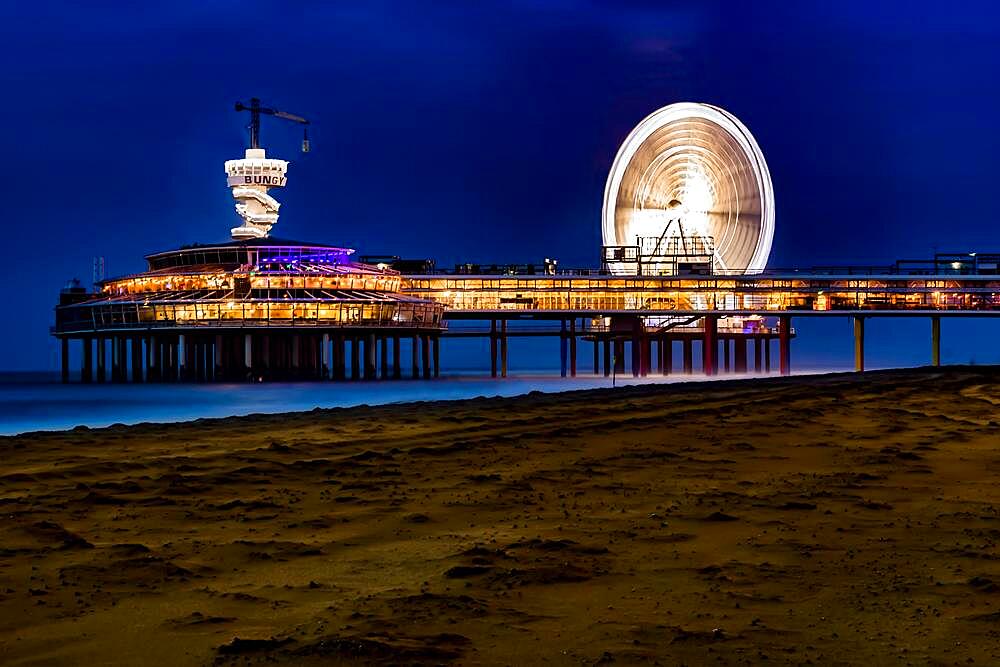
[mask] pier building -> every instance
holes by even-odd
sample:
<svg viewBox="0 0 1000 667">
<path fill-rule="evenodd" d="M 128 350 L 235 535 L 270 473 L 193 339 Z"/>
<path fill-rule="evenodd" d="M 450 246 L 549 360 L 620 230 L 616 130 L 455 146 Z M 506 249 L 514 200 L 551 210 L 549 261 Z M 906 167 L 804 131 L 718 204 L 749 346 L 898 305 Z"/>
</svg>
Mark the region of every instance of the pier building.
<svg viewBox="0 0 1000 667">
<path fill-rule="evenodd" d="M 225 171 L 240 221 L 226 242 L 192 245 L 147 256 L 145 272 L 99 281 L 92 291 L 73 283 L 62 291 L 52 332 L 61 342 L 63 381 L 71 379 L 70 345 L 79 344 L 81 381 L 251 381 L 314 379 L 434 378 L 441 372 L 441 338 L 488 337 L 492 376 L 508 375 L 510 338 L 542 335 L 558 339 L 561 374 L 578 375 L 579 345 L 591 345 L 593 374 L 648 374 L 792 371 L 793 318 L 843 316 L 854 318 L 855 369 L 864 370 L 865 322 L 872 317 L 926 317 L 931 324 L 929 361 L 939 365 L 941 318 L 1000 315 L 1000 254 L 942 253 L 927 261 L 901 261 L 886 267 L 822 267 L 806 270 L 766 269 L 774 231 L 774 193 L 762 152 L 747 128 L 728 112 L 710 105 L 682 103 L 665 107 L 645 118 L 627 137 L 613 163 L 604 194 L 600 267 L 565 271 L 551 258 L 539 266 L 459 264 L 454 271 L 436 271 L 431 260 L 402 260 L 395 256 L 354 259 L 352 249 L 271 238 L 281 205 L 269 191 L 287 185 L 288 161 L 269 158 L 259 144 L 260 115 L 268 115 L 309 126 L 304 118 L 263 106 L 257 99 L 236 109 L 251 112 L 250 145 L 242 159 L 225 162 Z"/>
</svg>

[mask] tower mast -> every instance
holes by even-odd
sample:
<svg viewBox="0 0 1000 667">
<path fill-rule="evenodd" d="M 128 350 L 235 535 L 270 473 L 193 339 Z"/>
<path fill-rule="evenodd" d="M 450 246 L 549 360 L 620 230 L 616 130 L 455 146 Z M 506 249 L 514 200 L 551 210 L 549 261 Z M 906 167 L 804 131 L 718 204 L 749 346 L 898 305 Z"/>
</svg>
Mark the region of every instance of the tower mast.
<svg viewBox="0 0 1000 667">
<path fill-rule="evenodd" d="M 250 111 L 250 146 L 246 151 L 243 159 L 226 161 L 227 182 L 236 201 L 235 209 L 244 224 L 230 230 L 234 239 L 241 240 L 267 237 L 272 226 L 277 222 L 280 203 L 268 193 L 268 189 L 285 186 L 288 161 L 268 158 L 265 151 L 260 145 L 260 115 L 265 114 L 304 125 L 303 152 L 308 152 L 309 146 L 307 131 L 309 121 L 299 116 L 271 108 L 262 106 L 259 98 L 250 98 L 249 105 L 239 102 L 234 103 L 236 111 Z"/>
</svg>

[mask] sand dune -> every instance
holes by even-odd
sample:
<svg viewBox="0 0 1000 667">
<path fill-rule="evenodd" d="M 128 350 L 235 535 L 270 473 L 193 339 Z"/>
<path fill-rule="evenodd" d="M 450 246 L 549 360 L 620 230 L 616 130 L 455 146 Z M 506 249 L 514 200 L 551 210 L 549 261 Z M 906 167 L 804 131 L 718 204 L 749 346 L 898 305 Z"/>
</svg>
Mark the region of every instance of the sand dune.
<svg viewBox="0 0 1000 667">
<path fill-rule="evenodd" d="M 722 664 L 988 664 L 1000 661 L 1000 369 L 957 368 L 632 388 L 455 402 L 418 403 L 0 438 L 0 662 L 7 664 L 241 664 L 272 661 L 302 664 L 597 664 L 601 663 Z"/>
</svg>

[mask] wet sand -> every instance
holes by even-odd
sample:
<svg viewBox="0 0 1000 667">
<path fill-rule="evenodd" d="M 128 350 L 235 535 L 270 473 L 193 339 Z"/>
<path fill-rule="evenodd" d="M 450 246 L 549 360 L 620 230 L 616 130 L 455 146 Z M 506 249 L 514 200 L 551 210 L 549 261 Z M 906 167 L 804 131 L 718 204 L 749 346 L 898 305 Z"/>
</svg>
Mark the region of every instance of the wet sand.
<svg viewBox="0 0 1000 667">
<path fill-rule="evenodd" d="M 995 664 L 1000 655 L 1000 369 L 955 368 L 626 388 L 500 399 L 393 405 L 0 438 L 0 663 L 9 664 L 241 664 L 271 661 L 300 664 L 550 664 L 641 663 L 680 664 Z"/>
</svg>

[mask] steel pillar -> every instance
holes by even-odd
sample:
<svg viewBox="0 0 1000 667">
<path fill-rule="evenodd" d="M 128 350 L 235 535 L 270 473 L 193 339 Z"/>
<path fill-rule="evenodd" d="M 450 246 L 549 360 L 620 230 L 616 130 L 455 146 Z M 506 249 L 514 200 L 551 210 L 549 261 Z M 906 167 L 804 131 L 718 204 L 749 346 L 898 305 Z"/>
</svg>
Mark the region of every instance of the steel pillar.
<svg viewBox="0 0 1000 667">
<path fill-rule="evenodd" d="M 138 335 L 131 338 L 131 361 L 132 381 L 136 383 L 143 383 L 142 340 Z"/>
<path fill-rule="evenodd" d="M 606 338 L 603 342 L 603 364 L 604 376 L 607 377 L 611 374 L 612 363 L 611 346 L 611 340 Z"/>
<path fill-rule="evenodd" d="M 790 375 L 791 320 L 790 316 L 783 315 L 779 317 L 779 366 L 781 375 Z"/>
<path fill-rule="evenodd" d="M 864 352 L 864 317 L 854 316 L 854 345 L 855 367 L 855 372 L 863 372 L 865 367 Z"/>
<path fill-rule="evenodd" d="M 723 348 L 724 364 L 724 372 L 728 374 L 731 370 L 730 355 L 730 338 L 722 338 L 721 343 Z"/>
<path fill-rule="evenodd" d="M 352 380 L 358 380 L 361 376 L 361 354 L 360 350 L 361 342 L 359 337 L 356 336 L 351 338 L 350 342 L 351 350 L 351 371 L 350 376 Z"/>
<path fill-rule="evenodd" d="M 384 335 L 380 337 L 379 351 L 381 357 L 379 362 L 381 377 L 383 379 L 387 379 L 389 375 L 388 337 Z"/>
<path fill-rule="evenodd" d="M 243 336 L 243 380 L 248 381 L 252 380 L 253 356 L 253 346 L 252 335 L 248 333 Z"/>
<path fill-rule="evenodd" d="M 422 367 L 424 379 L 431 379 L 430 347 L 429 334 L 423 334 L 421 337 Z"/>
<path fill-rule="evenodd" d="M 746 373 L 747 369 L 747 339 L 744 337 L 738 336 L 733 339 L 734 351 L 734 369 L 735 373 Z"/>
<path fill-rule="evenodd" d="M 223 336 L 220 334 L 216 334 L 213 339 L 213 380 L 217 382 L 225 379 L 225 350 L 223 346 Z"/>
<path fill-rule="evenodd" d="M 411 355 L 411 377 L 417 380 L 420 376 L 419 357 L 419 349 L 420 345 L 418 336 L 415 334 L 412 338 Z"/>
<path fill-rule="evenodd" d="M 761 373 L 762 367 L 763 339 L 758 336 L 754 340 L 754 351 L 755 373 Z"/>
<path fill-rule="evenodd" d="M 667 337 L 660 338 L 661 354 L 661 374 L 665 376 L 670 375 L 673 370 L 673 342 L 671 338 Z"/>
<path fill-rule="evenodd" d="M 765 373 L 770 373 L 771 369 L 771 341 L 770 337 L 764 337 L 764 369 Z"/>
<path fill-rule="evenodd" d="M 642 325 L 640 321 L 637 317 L 633 322 L 633 333 L 631 341 L 630 358 L 631 356 L 631 372 L 633 377 L 640 377 L 642 369 L 642 334 L 640 330 Z"/>
<path fill-rule="evenodd" d="M 64 337 L 60 339 L 60 345 L 61 355 L 60 359 L 61 365 L 61 383 L 69 383 L 69 339 Z"/>
<path fill-rule="evenodd" d="M 693 371 L 693 340 L 689 337 L 685 337 L 682 342 L 683 352 L 683 374 L 690 375 Z"/>
<path fill-rule="evenodd" d="M 652 354 L 652 339 L 643 332 L 640 339 L 640 375 L 646 378 L 649 374 L 652 364 L 651 358 Z"/>
<path fill-rule="evenodd" d="M 617 375 L 623 374 L 625 369 L 625 343 L 623 339 L 616 338 L 614 341 L 614 358 L 613 360 L 614 374 Z"/>
<path fill-rule="evenodd" d="M 178 337 L 177 350 L 177 374 L 176 379 L 183 382 L 186 378 L 187 364 L 187 353 L 186 355 L 188 344 L 185 334 L 180 334 Z"/>
<path fill-rule="evenodd" d="M 600 371 L 600 360 L 599 355 L 600 349 L 600 343 L 595 335 L 593 345 L 593 371 L 594 375 L 599 375 Z"/>
<path fill-rule="evenodd" d="M 931 365 L 937 367 L 941 365 L 940 350 L 941 352 L 940 337 L 940 316 L 931 316 L 932 334 Z"/>
<path fill-rule="evenodd" d="M 120 362 L 121 360 L 121 339 L 117 336 L 112 336 L 110 340 L 111 342 L 111 379 L 112 383 L 119 383 L 122 379 L 122 374 Z"/>
<path fill-rule="evenodd" d="M 93 339 L 85 337 L 81 339 L 83 352 L 82 357 L 81 382 L 85 383 L 89 383 L 93 382 Z"/>
<path fill-rule="evenodd" d="M 507 325 L 507 320 L 501 320 L 501 327 L 500 351 L 501 357 L 501 377 L 506 378 L 508 374 L 508 348 Z"/>
<path fill-rule="evenodd" d="M 436 378 L 440 377 L 440 336 L 436 334 L 432 336 L 432 348 L 433 370 L 433 377 Z"/>
<path fill-rule="evenodd" d="M 321 358 L 321 363 L 320 374 L 323 379 L 329 379 L 331 375 L 331 370 L 330 337 L 329 333 L 324 332 L 321 337 L 321 350 L 320 354 Z"/>
<path fill-rule="evenodd" d="M 497 325 L 496 320 L 491 320 L 490 335 L 490 355 L 491 377 L 497 377 L 497 356 L 498 352 Z"/>
<path fill-rule="evenodd" d="M 560 335 L 560 374 L 564 379 L 567 375 L 567 359 L 568 349 L 567 326 L 565 320 L 561 320 Z"/>
<path fill-rule="evenodd" d="M 97 354 L 96 363 L 96 380 L 98 383 L 102 383 L 106 381 L 106 342 L 104 338 L 99 335 L 96 339 L 96 350 Z"/>
<path fill-rule="evenodd" d="M 703 360 L 703 370 L 706 376 L 712 376 L 717 374 L 717 363 L 718 343 L 717 338 L 718 316 L 705 316 L 704 321 Z"/>
<path fill-rule="evenodd" d="M 146 337 L 145 344 L 145 376 L 147 382 L 153 382 L 157 380 L 155 363 L 156 357 L 154 356 L 156 352 L 155 343 L 155 337 L 151 335 Z"/>
<path fill-rule="evenodd" d="M 401 361 L 400 357 L 401 351 L 401 341 L 399 335 L 394 334 L 392 338 L 392 352 L 393 358 L 392 373 L 394 379 L 401 379 Z"/>
<path fill-rule="evenodd" d="M 576 320 L 574 319 L 570 320 L 569 337 L 569 369 L 570 377 L 576 377 L 577 371 L 577 349 L 576 326 Z"/>
<path fill-rule="evenodd" d="M 366 359 L 365 368 L 365 379 L 374 379 L 377 377 L 376 352 L 376 339 L 374 333 L 368 335 L 365 345 L 365 355 Z"/>
</svg>

